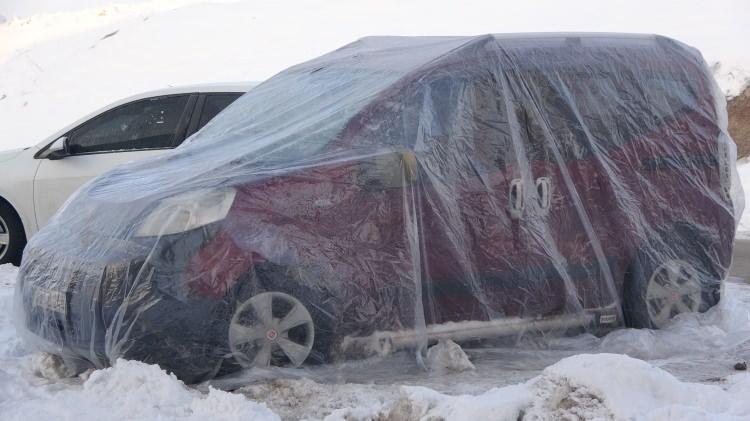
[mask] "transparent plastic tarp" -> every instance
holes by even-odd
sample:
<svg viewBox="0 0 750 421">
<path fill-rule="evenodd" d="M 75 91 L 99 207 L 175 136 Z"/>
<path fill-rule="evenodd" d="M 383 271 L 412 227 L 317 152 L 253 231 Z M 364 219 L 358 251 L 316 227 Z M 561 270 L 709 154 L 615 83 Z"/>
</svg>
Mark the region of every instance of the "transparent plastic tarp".
<svg viewBox="0 0 750 421">
<path fill-rule="evenodd" d="M 402 349 L 421 351 L 439 338 L 468 342 L 553 331 L 602 333 L 621 326 L 660 328 L 678 313 L 706 310 L 720 300 L 720 286 L 729 266 L 736 221 L 743 205 L 734 168 L 735 147 L 727 132 L 726 106 L 699 52 L 676 41 L 658 36 L 558 34 L 461 37 L 379 37 L 362 39 L 316 59 L 285 70 L 244 95 L 179 148 L 160 157 L 121 166 L 84 186 L 30 242 L 25 251 L 17 289 L 18 328 L 32 346 L 99 368 L 123 357 L 158 364 L 192 383 L 248 367 L 295 366 L 387 354 Z"/>
</svg>

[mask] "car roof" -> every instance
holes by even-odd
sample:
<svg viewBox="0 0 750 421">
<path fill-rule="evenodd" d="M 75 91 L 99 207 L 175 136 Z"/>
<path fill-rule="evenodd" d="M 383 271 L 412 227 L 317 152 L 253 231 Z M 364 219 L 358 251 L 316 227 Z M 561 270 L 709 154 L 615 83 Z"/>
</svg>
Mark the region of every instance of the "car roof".
<svg viewBox="0 0 750 421">
<path fill-rule="evenodd" d="M 451 126 L 468 133 L 476 127 L 497 127 L 509 144 L 523 138 L 524 125 L 517 122 L 528 109 L 539 110 L 541 97 L 549 98 L 549 107 L 564 109 L 556 118 L 576 136 L 598 113 L 579 116 L 571 87 L 585 88 L 579 98 L 596 98 L 592 103 L 610 111 L 623 107 L 634 114 L 625 119 L 640 131 L 661 123 L 644 104 L 651 94 L 644 81 L 658 80 L 663 88 L 669 90 L 668 80 L 685 82 L 690 95 L 672 89 L 670 98 L 680 101 L 662 101 L 664 109 L 679 105 L 697 95 L 709 107 L 714 98 L 711 74 L 697 51 L 675 40 L 656 35 L 584 34 L 528 34 L 496 35 L 491 34 L 472 37 L 366 37 L 317 58 L 286 69 L 251 90 L 162 160 L 144 161 L 129 166 L 153 195 L 157 189 L 173 194 L 180 189 L 200 188 L 208 177 L 212 183 L 240 183 L 333 161 L 343 161 L 394 149 L 416 150 L 427 137 L 460 145 L 448 130 Z M 487 103 L 496 105 L 510 118 L 495 115 L 491 124 L 475 124 L 473 114 Z M 493 101 L 462 100 L 471 93 L 454 81 L 472 80 L 476 77 L 478 90 L 498 97 Z M 132 175 L 123 173 L 106 179 L 108 193 L 133 188 Z M 462 107 L 461 112 L 450 113 L 451 108 L 436 106 L 441 100 Z M 712 113 L 695 105 L 679 108 L 705 115 Z M 607 90 L 618 92 L 616 101 L 605 101 L 604 94 Z M 596 91 L 590 94 L 581 79 L 595 84 Z M 584 136 L 596 149 L 603 141 Z M 573 105 L 566 107 L 551 105 L 559 99 Z M 174 183 L 163 183 L 167 173 Z M 455 122 L 443 116 L 456 116 Z"/>
<path fill-rule="evenodd" d="M 143 92 L 124 99 L 125 100 L 131 100 L 166 95 L 188 93 L 201 93 L 224 92 L 232 92 L 243 93 L 249 91 L 252 87 L 256 86 L 259 82 L 228 82 L 226 83 L 212 83 L 185 85 L 171 86 L 165 88 Z"/>
<path fill-rule="evenodd" d="M 66 126 L 62 129 L 49 136 L 35 146 L 38 148 L 42 148 L 77 126 L 98 115 L 109 110 L 130 102 L 159 96 L 198 93 L 240 93 L 244 94 L 258 84 L 258 82 L 242 81 L 236 82 L 210 83 L 188 85 L 170 86 L 166 88 L 146 91 L 123 98 L 93 111 L 81 118 Z"/>
</svg>

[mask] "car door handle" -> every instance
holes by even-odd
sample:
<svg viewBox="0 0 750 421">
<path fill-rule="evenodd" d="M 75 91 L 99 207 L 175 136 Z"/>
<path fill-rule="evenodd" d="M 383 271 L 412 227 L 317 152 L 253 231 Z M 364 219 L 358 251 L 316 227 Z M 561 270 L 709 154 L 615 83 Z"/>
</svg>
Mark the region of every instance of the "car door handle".
<svg viewBox="0 0 750 421">
<path fill-rule="evenodd" d="M 549 177 L 541 177 L 536 179 L 535 186 L 536 186 L 537 198 L 540 209 L 546 212 L 550 209 L 551 205 L 551 182 Z"/>
<path fill-rule="evenodd" d="M 510 213 L 512 218 L 518 218 L 522 215 L 525 204 L 523 187 L 523 183 L 522 179 L 514 179 L 510 181 L 509 190 L 509 207 Z"/>
</svg>

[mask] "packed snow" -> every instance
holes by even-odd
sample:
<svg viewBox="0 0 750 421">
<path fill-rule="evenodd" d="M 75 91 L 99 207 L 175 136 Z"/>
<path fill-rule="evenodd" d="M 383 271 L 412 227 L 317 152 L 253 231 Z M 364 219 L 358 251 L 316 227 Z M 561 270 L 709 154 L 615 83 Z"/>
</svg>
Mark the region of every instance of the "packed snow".
<svg viewBox="0 0 750 421">
<path fill-rule="evenodd" d="M 265 379 L 246 373 L 227 383 L 220 381 L 189 387 L 156 366 L 134 361 L 117 360 L 111 368 L 87 372 L 75 378 L 60 378 L 53 358 L 26 350 L 15 334 L 12 317 L 13 291 L 17 268 L 7 265 L 0 266 L 0 419 L 30 421 L 56 419 L 95 420 L 159 419 L 164 420 L 266 420 L 291 419 L 362 420 L 493 419 L 497 420 L 618 419 L 651 420 L 745 420 L 750 416 L 750 373 L 733 371 L 733 363 L 750 358 L 750 284 L 728 283 L 722 304 L 706 313 L 683 315 L 662 331 L 622 329 L 602 338 L 586 335 L 570 338 L 540 338 L 538 342 L 518 343 L 512 348 L 462 349 L 448 340 L 435 346 L 427 356 L 436 365 L 426 372 L 420 369 L 409 354 L 315 368 L 276 371 Z M 234 382 L 234 393 L 218 389 Z M 247 383 L 238 388 L 238 379 Z"/>
<path fill-rule="evenodd" d="M 61 373 L 54 358 L 44 355 L 32 354 L 25 350 L 17 337 L 12 321 L 13 290 L 17 268 L 3 264 L 0 268 L 0 419 L 6 421 L 15 420 L 26 421 L 60 419 L 81 420 L 198 420 L 279 420 L 277 416 L 262 403 L 253 402 L 243 396 L 210 388 L 206 394 L 187 387 L 173 376 L 169 375 L 158 367 L 134 361 L 117 360 L 113 367 L 87 373 L 78 379 L 58 378 Z"/>
</svg>

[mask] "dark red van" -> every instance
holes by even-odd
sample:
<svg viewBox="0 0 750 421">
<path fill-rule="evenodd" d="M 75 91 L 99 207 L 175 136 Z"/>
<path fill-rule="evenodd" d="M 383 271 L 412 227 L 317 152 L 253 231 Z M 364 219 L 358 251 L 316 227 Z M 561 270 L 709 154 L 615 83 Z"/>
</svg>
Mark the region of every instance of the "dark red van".
<svg viewBox="0 0 750 421">
<path fill-rule="evenodd" d="M 18 283 L 26 337 L 40 348 L 100 367 L 122 356 L 159 364 L 192 382 L 242 367 L 292 364 L 420 346 L 443 337 L 461 341 L 540 331 L 578 329 L 600 332 L 619 326 L 660 328 L 678 313 L 704 311 L 715 304 L 730 261 L 736 219 L 732 197 L 734 150 L 726 131 L 725 105 L 699 52 L 674 40 L 657 36 L 581 34 L 535 34 L 468 37 L 367 38 L 282 72 L 243 96 L 182 146 L 161 158 L 120 167 L 84 187 L 26 249 Z"/>
</svg>

